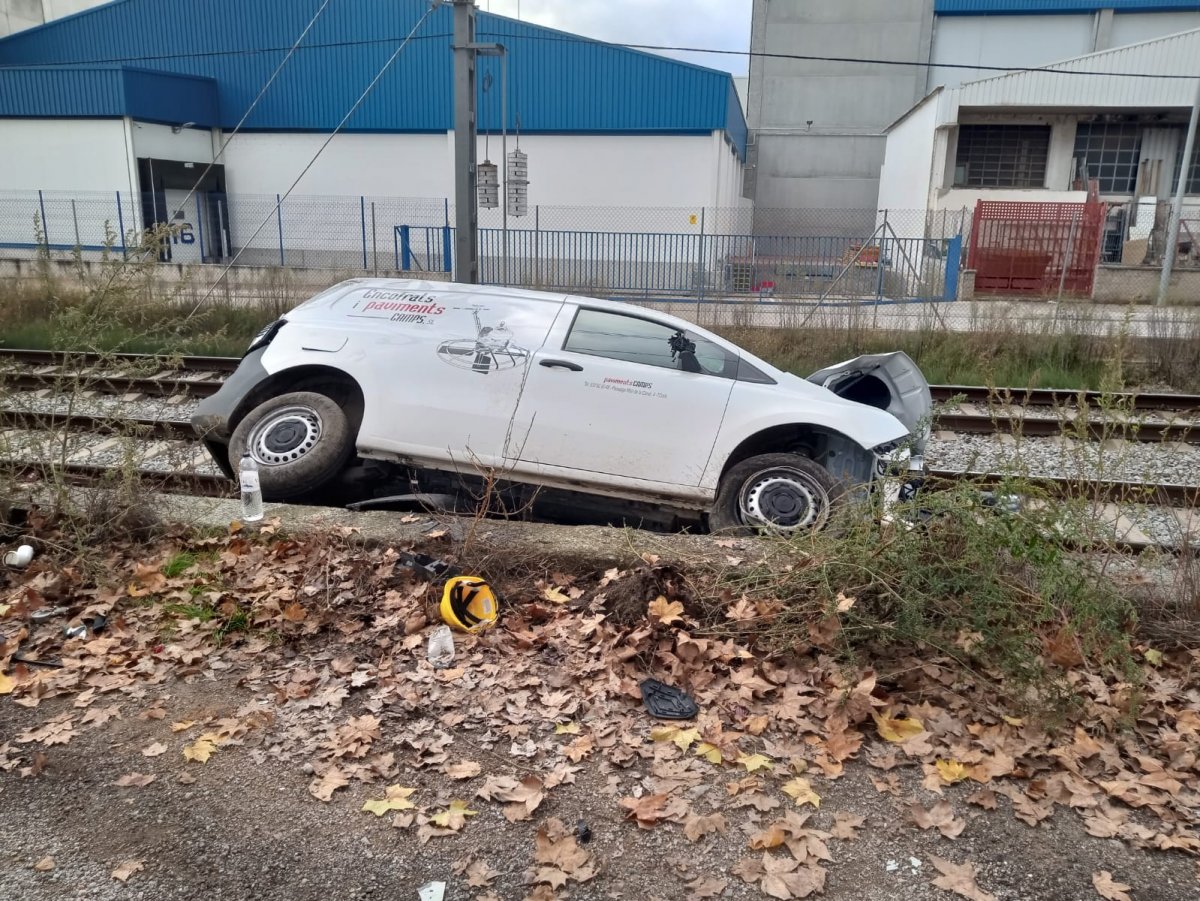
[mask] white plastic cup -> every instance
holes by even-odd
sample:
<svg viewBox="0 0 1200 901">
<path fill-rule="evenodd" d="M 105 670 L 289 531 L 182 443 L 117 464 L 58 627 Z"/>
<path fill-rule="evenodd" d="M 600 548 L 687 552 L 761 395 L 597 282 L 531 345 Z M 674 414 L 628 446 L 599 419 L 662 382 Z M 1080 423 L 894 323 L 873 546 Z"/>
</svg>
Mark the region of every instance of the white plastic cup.
<svg viewBox="0 0 1200 901">
<path fill-rule="evenodd" d="M 19 546 L 17 550 L 8 552 L 5 556 L 4 561 L 6 565 L 15 568 L 23 568 L 30 563 L 34 555 L 34 550 L 32 546 L 26 544 Z"/>
</svg>

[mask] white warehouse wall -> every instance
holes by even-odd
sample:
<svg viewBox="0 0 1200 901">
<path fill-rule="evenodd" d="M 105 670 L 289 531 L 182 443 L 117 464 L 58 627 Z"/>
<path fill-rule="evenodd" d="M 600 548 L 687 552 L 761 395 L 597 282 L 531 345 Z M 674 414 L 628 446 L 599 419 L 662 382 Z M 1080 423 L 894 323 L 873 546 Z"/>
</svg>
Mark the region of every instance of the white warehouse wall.
<svg viewBox="0 0 1200 901">
<path fill-rule="evenodd" d="M 25 256 L 36 246 L 35 218 L 43 223 L 45 241 L 61 249 L 69 249 L 77 243 L 98 248 L 105 243 L 106 227 L 117 233 L 120 223 L 128 229 L 137 227 L 136 175 L 131 165 L 127 127 L 124 120 L 45 120 L 9 119 L 0 121 L 0 244 L 29 245 L 3 248 L 4 255 Z M 122 197 L 122 210 L 117 214 L 117 191 Z M 5 196 L 7 190 L 20 193 Z"/>
<path fill-rule="evenodd" d="M 930 206 L 934 172 L 939 162 L 934 159 L 935 141 L 937 134 L 940 95 L 932 95 L 888 132 L 884 162 L 881 171 L 879 198 L 879 209 L 896 210 L 923 210 Z M 940 142 L 944 161 L 945 141 Z"/>
<path fill-rule="evenodd" d="M 133 157 L 203 163 L 212 162 L 214 153 L 214 133 L 207 129 L 186 128 L 175 134 L 170 126 L 134 121 L 132 125 Z"/>
<path fill-rule="evenodd" d="M 119 119 L 8 119 L 0 121 L 0 189 L 10 190 L 83 191 L 130 191 L 131 185 L 125 123 Z"/>
</svg>

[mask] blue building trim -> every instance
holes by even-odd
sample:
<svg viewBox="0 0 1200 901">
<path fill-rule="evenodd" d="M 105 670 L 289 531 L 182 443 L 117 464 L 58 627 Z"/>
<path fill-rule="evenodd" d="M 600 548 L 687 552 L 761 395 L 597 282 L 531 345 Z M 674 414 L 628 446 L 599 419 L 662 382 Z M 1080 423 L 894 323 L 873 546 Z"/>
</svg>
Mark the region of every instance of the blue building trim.
<svg viewBox="0 0 1200 901">
<path fill-rule="evenodd" d="M 1195 0 L 935 0 L 934 9 L 938 16 L 1069 14 L 1091 14 L 1104 9 L 1111 9 L 1117 12 L 1149 12 L 1200 11 L 1200 3 Z"/>
<path fill-rule="evenodd" d="M 211 0 L 183 5 L 175 0 L 120 0 L 0 39 L 0 80 L 0 116 L 76 117 L 126 114 L 234 127 L 316 10 L 320 0 Z M 551 133 L 725 133 L 744 158 L 746 123 L 728 73 L 481 12 L 478 18 L 478 40 L 503 43 L 509 50 L 509 130 Z M 427 8 L 427 0 L 356 0 L 330 4 L 243 126 L 250 131 L 331 131 Z M 446 4 L 437 9 L 348 123 L 346 129 L 359 132 L 444 132 L 452 129 L 452 7 Z M 500 61 L 494 57 L 480 60 L 480 128 L 500 131 Z M 177 81 L 152 83 L 141 75 L 116 76 L 123 66 L 140 73 L 149 70 Z M 215 84 L 215 97 L 185 80 L 199 78 Z M 117 110 L 119 92 L 137 112 Z M 481 90 L 487 73 L 493 75 L 490 91 Z"/>
</svg>

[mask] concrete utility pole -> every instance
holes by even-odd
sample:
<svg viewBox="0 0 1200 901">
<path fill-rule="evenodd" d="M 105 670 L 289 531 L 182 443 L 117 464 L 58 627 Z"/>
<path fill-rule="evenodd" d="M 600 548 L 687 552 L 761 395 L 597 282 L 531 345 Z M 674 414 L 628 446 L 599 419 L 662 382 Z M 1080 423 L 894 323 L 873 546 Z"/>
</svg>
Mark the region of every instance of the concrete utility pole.
<svg viewBox="0 0 1200 901">
<path fill-rule="evenodd" d="M 455 213 L 456 227 L 454 277 L 457 282 L 475 284 L 479 282 L 479 268 L 477 238 L 478 217 L 476 175 L 477 152 L 476 91 L 476 9 L 475 0 L 453 0 L 454 10 L 455 170 Z"/>
<path fill-rule="evenodd" d="M 1170 217 L 1166 247 L 1163 259 L 1161 279 L 1156 304 L 1161 306 L 1166 304 L 1178 243 L 1178 238 L 1181 225 L 1183 201 L 1186 191 L 1190 165 L 1195 146 L 1198 124 L 1200 120 L 1200 79 L 1197 79 L 1197 89 L 1179 171 L 1179 182 Z"/>
</svg>

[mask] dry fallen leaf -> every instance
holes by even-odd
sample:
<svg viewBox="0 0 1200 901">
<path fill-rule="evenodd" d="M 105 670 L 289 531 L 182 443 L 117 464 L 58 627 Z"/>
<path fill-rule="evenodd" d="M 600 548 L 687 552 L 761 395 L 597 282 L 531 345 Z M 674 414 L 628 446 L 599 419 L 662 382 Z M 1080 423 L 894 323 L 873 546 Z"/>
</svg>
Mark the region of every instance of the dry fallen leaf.
<svg viewBox="0 0 1200 901">
<path fill-rule="evenodd" d="M 923 732 L 924 727 L 921 721 L 915 717 L 898 718 L 872 713 L 880 736 L 887 741 L 895 743 L 902 743 Z"/>
<path fill-rule="evenodd" d="M 475 796 L 487 800 L 505 803 L 503 814 L 509 822 L 528 820 L 544 799 L 544 785 L 537 776 L 527 775 L 519 781 L 510 776 L 490 776 Z"/>
<path fill-rule="evenodd" d="M 477 815 L 478 811 L 469 809 L 466 802 L 455 798 L 446 810 L 438 812 L 430 818 L 430 822 L 442 829 L 458 831 L 465 825 L 467 818 Z"/>
<path fill-rule="evenodd" d="M 564 604 L 570 601 L 570 597 L 557 587 L 548 587 L 543 590 L 543 597 L 550 602 L 557 604 Z"/>
<path fill-rule="evenodd" d="M 948 784 L 953 784 L 965 780 L 969 774 L 967 768 L 960 762 L 953 760 L 938 759 L 935 765 L 942 780 Z"/>
<path fill-rule="evenodd" d="M 912 818 L 918 827 L 924 830 L 936 828 L 947 838 L 956 838 L 964 829 L 966 825 L 965 820 L 955 818 L 953 810 L 948 802 L 940 801 L 927 811 L 919 802 L 913 802 L 909 809 Z"/>
<path fill-rule="evenodd" d="M 995 896 L 979 888 L 975 881 L 975 866 L 969 862 L 958 864 L 930 854 L 929 859 L 942 875 L 933 880 L 933 885 L 959 895 L 972 901 L 997 901 Z"/>
<path fill-rule="evenodd" d="M 556 724 L 555 729 L 555 735 L 568 734 L 575 735 L 580 733 L 580 725 L 575 722 L 568 722 L 564 723 Z"/>
<path fill-rule="evenodd" d="M 12 693 L 15 687 L 15 681 L 9 676 L 3 673 L 0 673 L 0 695 L 6 695 Z"/>
<path fill-rule="evenodd" d="M 193 721 L 181 721 L 170 724 L 172 733 L 176 733 L 185 731 L 195 725 Z"/>
<path fill-rule="evenodd" d="M 696 842 L 706 835 L 713 832 L 725 833 L 728 826 L 723 815 L 719 813 L 714 813 L 706 816 L 691 815 L 685 820 L 683 826 L 685 835 L 691 842 Z"/>
<path fill-rule="evenodd" d="M 724 758 L 722 750 L 718 747 L 707 742 L 701 742 L 694 748 L 694 754 L 714 764 L 720 764 Z"/>
<path fill-rule="evenodd" d="M 463 873 L 466 877 L 466 885 L 476 888 L 488 888 L 496 878 L 502 874 L 494 869 L 484 860 L 474 860 L 464 869 Z"/>
<path fill-rule="evenodd" d="M 717 897 L 723 894 L 729 883 L 727 879 L 718 876 L 708 877 L 699 876 L 691 882 L 686 884 L 689 893 L 688 898 L 706 899 Z"/>
<path fill-rule="evenodd" d="M 146 757 L 156 757 L 162 755 L 168 750 L 168 746 L 166 744 L 159 742 L 155 742 L 141 751 L 142 755 Z"/>
<path fill-rule="evenodd" d="M 140 860 L 129 860 L 123 862 L 115 869 L 111 872 L 111 877 L 123 883 L 127 882 L 133 874 L 144 869 L 144 861 Z"/>
<path fill-rule="evenodd" d="M 311 781 L 309 787 L 309 792 L 320 801 L 329 802 L 334 792 L 349 785 L 348 778 L 336 767 L 331 767 L 322 776 Z"/>
<path fill-rule="evenodd" d="M 856 602 L 856 598 L 847 596 L 839 592 L 836 599 L 836 608 L 838 613 L 844 613 L 850 610 Z"/>
<path fill-rule="evenodd" d="M 40 872 L 47 872 L 53 870 L 55 866 L 54 858 L 50 856 L 45 856 L 33 865 L 33 869 Z"/>
<path fill-rule="evenodd" d="M 792 797 L 798 806 L 809 804 L 815 808 L 820 808 L 821 798 L 813 789 L 808 779 L 797 777 L 781 786 L 782 791 Z"/>
<path fill-rule="evenodd" d="M 307 617 L 307 612 L 303 606 L 297 602 L 291 602 L 283 611 L 282 615 L 284 619 L 290 622 L 297 623 L 303 622 Z"/>
<path fill-rule="evenodd" d="M 663 809 L 669 794 L 662 794 L 646 795 L 640 798 L 628 797 L 622 799 L 620 805 L 630 811 L 625 818 L 635 820 L 641 829 L 650 829 L 659 822 L 663 814 Z"/>
<path fill-rule="evenodd" d="M 681 621 L 684 610 L 683 604 L 679 602 L 668 602 L 665 596 L 660 595 L 648 605 L 647 612 L 650 619 L 655 622 L 665 625 Z"/>
<path fill-rule="evenodd" d="M 669 741 L 675 744 L 681 751 L 685 751 L 695 742 L 699 740 L 700 734 L 696 728 L 683 729 L 672 726 L 655 729 L 651 731 L 651 739 L 655 742 L 662 742 Z"/>
<path fill-rule="evenodd" d="M 481 770 L 481 765 L 477 762 L 469 760 L 464 760 L 454 764 L 448 764 L 443 768 L 443 772 L 452 779 L 459 780 L 470 779 L 480 774 Z"/>
<path fill-rule="evenodd" d="M 759 753 L 751 755 L 742 755 L 737 758 L 737 764 L 744 767 L 746 771 L 752 773 L 760 769 L 773 769 L 773 762 L 767 757 Z"/>
<path fill-rule="evenodd" d="M 385 798 L 368 800 L 361 809 L 365 812 L 373 813 L 377 818 L 389 812 L 403 810 L 414 809 L 415 805 L 407 799 L 415 792 L 417 788 L 409 788 L 393 784 L 385 789 Z"/>
<path fill-rule="evenodd" d="M 186 760 L 205 763 L 217 749 L 217 745 L 213 738 L 206 735 L 199 738 L 192 744 L 184 747 L 182 753 Z"/>
<path fill-rule="evenodd" d="M 857 839 L 857 830 L 862 827 L 865 821 L 865 817 L 851 814 L 844 812 L 840 812 L 835 815 L 835 821 L 830 830 L 832 837 L 842 840 L 850 841 Z"/>
<path fill-rule="evenodd" d="M 1129 885 L 1117 882 L 1113 878 L 1112 874 L 1108 871 L 1101 871 L 1091 875 L 1094 887 L 1100 896 L 1108 901 L 1131 901 L 1131 896 L 1127 893 L 1132 889 Z"/>
<path fill-rule="evenodd" d="M 117 779 L 113 784 L 119 787 L 144 787 L 155 781 L 158 776 L 134 772 L 123 776 Z"/>
</svg>

